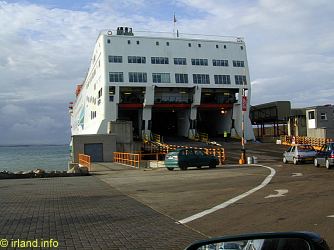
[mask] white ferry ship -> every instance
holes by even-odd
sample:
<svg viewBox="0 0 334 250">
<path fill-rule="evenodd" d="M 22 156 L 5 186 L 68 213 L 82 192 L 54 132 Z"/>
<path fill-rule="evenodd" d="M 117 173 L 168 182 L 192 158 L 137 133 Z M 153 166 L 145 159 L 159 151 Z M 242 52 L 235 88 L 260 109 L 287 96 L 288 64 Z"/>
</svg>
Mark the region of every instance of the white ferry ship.
<svg viewBox="0 0 334 250">
<path fill-rule="evenodd" d="M 245 139 L 250 140 L 254 139 L 254 135 L 249 117 L 249 106 L 251 89 L 245 42 L 242 38 L 234 37 L 220 37 L 208 36 L 203 39 L 198 35 L 155 33 L 148 35 L 136 35 L 132 28 L 120 27 L 116 30 L 103 31 L 98 36 L 88 72 L 82 84 L 76 86 L 76 100 L 70 104 L 71 125 L 72 135 L 108 134 L 108 123 L 115 121 L 132 121 L 133 135 L 140 138 L 145 134 L 156 133 L 162 135 L 169 135 L 193 138 L 197 132 L 206 133 L 211 137 L 229 134 L 233 137 L 242 137 L 242 113 L 244 109 L 244 117 Z M 242 97 L 245 92 L 248 96 L 247 100 Z M 245 102 L 242 106 L 242 98 Z"/>
</svg>

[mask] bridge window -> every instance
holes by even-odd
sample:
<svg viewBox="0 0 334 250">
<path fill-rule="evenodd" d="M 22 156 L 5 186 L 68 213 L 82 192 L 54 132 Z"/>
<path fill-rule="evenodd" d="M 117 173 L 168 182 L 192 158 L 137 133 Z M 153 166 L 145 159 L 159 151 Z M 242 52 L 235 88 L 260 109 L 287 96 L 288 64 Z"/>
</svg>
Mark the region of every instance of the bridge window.
<svg viewBox="0 0 334 250">
<path fill-rule="evenodd" d="M 151 63 L 154 64 L 169 64 L 169 61 L 167 57 L 151 57 Z"/>
<path fill-rule="evenodd" d="M 233 67 L 244 67 L 244 61 L 239 61 L 233 60 Z"/>
<path fill-rule="evenodd" d="M 109 81 L 112 82 L 124 82 L 123 73 L 124 72 L 110 72 L 109 75 Z"/>
<path fill-rule="evenodd" d="M 168 73 L 152 73 L 153 83 L 170 83 L 170 74 Z"/>
<path fill-rule="evenodd" d="M 147 82 L 147 73 L 141 72 L 129 72 L 129 82 Z"/>
<path fill-rule="evenodd" d="M 177 65 L 186 65 L 187 63 L 186 62 L 186 58 L 174 58 L 174 64 Z"/>
<path fill-rule="evenodd" d="M 210 79 L 208 74 L 193 74 L 193 83 L 198 84 L 210 84 Z"/>
<path fill-rule="evenodd" d="M 228 65 L 228 60 L 220 60 L 214 59 L 212 60 L 213 66 L 222 66 L 227 67 Z"/>
<path fill-rule="evenodd" d="M 188 75 L 186 74 L 175 74 L 175 82 L 178 83 L 188 83 Z"/>
<path fill-rule="evenodd" d="M 238 85 L 247 85 L 247 83 L 246 76 L 242 75 L 235 75 L 235 84 Z"/>
<path fill-rule="evenodd" d="M 122 56 L 110 56 L 108 57 L 109 63 L 122 63 Z"/>
<path fill-rule="evenodd" d="M 128 56 L 128 63 L 134 63 L 145 64 L 146 62 L 146 57 L 136 56 Z"/>
<path fill-rule="evenodd" d="M 230 77 L 229 75 L 214 75 L 215 84 L 231 84 Z"/>
<path fill-rule="evenodd" d="M 208 66 L 208 59 L 191 59 L 192 65 L 197 65 Z"/>
</svg>

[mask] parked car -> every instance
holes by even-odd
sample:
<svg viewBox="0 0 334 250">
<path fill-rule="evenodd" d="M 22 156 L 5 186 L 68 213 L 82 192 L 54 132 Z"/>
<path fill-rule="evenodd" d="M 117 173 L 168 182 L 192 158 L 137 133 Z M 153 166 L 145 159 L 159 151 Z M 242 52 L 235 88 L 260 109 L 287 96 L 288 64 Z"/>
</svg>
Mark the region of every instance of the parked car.
<svg viewBox="0 0 334 250">
<path fill-rule="evenodd" d="M 313 161 L 316 154 L 317 153 L 313 146 L 305 144 L 297 144 L 292 146 L 288 148 L 288 150 L 284 152 L 283 157 L 283 163 L 293 162 L 295 165 L 301 162 L 312 161 Z"/>
<path fill-rule="evenodd" d="M 184 249 L 189 250 L 199 250 L 216 249 L 219 247 L 220 250 L 242 250 L 276 250 L 280 249 L 299 250 L 328 250 L 330 249 L 327 243 L 319 234 L 312 232 L 278 232 L 260 233 L 256 233 L 240 235 L 236 235 L 226 236 L 208 239 L 195 242 Z"/>
<path fill-rule="evenodd" d="M 180 168 L 181 170 L 185 170 L 189 167 L 195 167 L 200 168 L 203 166 L 209 166 L 210 168 L 214 168 L 219 164 L 219 160 L 218 157 L 211 155 L 206 154 L 203 150 L 199 149 L 185 148 L 181 148 L 166 154 L 165 161 L 164 163 L 168 170 L 174 170 L 174 168 Z"/>
<path fill-rule="evenodd" d="M 330 169 L 334 164 L 334 142 L 330 142 L 332 143 L 327 143 L 323 145 L 319 151 L 317 153 L 314 159 L 314 165 L 317 167 L 324 165 L 328 169 Z"/>
</svg>

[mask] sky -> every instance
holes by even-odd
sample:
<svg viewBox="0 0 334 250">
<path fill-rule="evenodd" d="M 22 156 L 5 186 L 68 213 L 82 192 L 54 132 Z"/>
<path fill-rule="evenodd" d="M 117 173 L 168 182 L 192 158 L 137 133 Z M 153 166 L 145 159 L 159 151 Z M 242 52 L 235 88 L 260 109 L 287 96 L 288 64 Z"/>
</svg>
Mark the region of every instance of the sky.
<svg viewBox="0 0 334 250">
<path fill-rule="evenodd" d="M 100 30 L 115 29 L 119 26 L 133 27 L 133 30 L 154 30 L 166 32 L 173 32 L 173 14 L 176 13 L 177 27 L 181 33 L 209 34 L 244 37 L 246 42 L 252 90 L 251 105 L 280 100 L 291 101 L 292 107 L 305 107 L 317 105 L 334 104 L 334 0 L 170 0 L 165 1 L 159 0 L 82 0 L 78 1 L 58 0 L 24 0 L 0 1 L 0 144 L 67 144 L 70 139 L 70 124 L 67 104 L 75 99 L 75 86 L 83 81 L 88 68 L 94 45 Z"/>
</svg>

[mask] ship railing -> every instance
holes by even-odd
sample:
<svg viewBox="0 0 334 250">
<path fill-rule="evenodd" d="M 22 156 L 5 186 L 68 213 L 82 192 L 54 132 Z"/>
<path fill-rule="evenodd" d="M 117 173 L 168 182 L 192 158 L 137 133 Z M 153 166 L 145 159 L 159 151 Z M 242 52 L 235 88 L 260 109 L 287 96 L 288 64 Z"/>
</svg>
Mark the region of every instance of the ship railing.
<svg viewBox="0 0 334 250">
<path fill-rule="evenodd" d="M 138 30 L 133 30 L 134 35 L 138 37 L 155 37 L 160 38 L 158 37 L 172 38 L 200 40 L 222 41 L 229 42 L 234 42 L 241 43 L 245 42 L 243 37 L 231 36 L 225 36 L 214 34 L 216 35 L 208 34 L 199 34 L 191 33 L 175 32 L 153 31 Z M 117 34 L 117 31 L 112 29 L 107 29 L 109 30 L 102 30 L 99 34 L 110 35 L 112 36 Z"/>
</svg>

